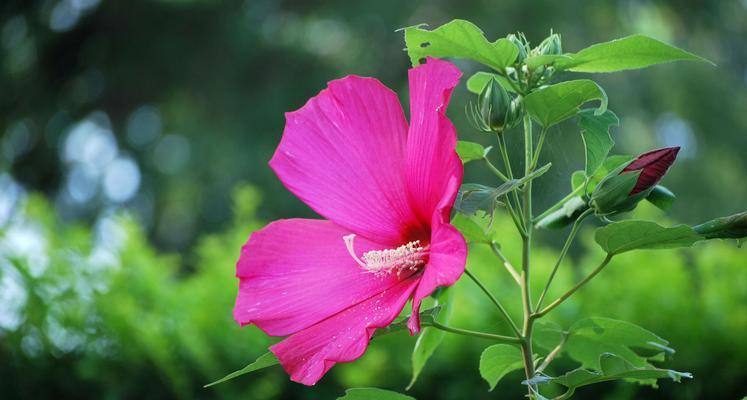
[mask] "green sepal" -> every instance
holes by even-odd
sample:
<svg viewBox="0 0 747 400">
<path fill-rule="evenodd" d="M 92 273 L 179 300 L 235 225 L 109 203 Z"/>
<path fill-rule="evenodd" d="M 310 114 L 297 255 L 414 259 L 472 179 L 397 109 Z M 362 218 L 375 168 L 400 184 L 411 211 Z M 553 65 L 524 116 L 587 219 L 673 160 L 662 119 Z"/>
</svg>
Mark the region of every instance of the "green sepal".
<svg viewBox="0 0 747 400">
<path fill-rule="evenodd" d="M 630 194 L 635 186 L 642 171 L 641 170 L 625 172 L 620 172 L 625 166 L 621 166 L 606 176 L 597 186 L 592 194 L 590 203 L 592 207 L 597 215 L 610 215 L 630 211 L 635 208 L 638 202 L 647 196 L 651 189 L 632 195 Z"/>
<path fill-rule="evenodd" d="M 667 188 L 660 185 L 656 185 L 645 199 L 661 210 L 666 211 L 670 209 L 676 199 L 675 194 Z"/>
</svg>

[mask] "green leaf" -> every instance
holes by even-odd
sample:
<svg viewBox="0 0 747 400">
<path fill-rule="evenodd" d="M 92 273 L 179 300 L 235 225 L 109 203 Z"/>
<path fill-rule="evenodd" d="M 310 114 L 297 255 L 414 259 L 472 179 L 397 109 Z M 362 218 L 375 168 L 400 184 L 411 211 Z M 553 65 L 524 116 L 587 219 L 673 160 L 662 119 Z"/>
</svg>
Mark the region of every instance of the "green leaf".
<svg viewBox="0 0 747 400">
<path fill-rule="evenodd" d="M 629 322 L 606 318 L 594 317 L 577 321 L 570 327 L 565 347 L 568 356 L 581 363 L 582 367 L 598 370 L 603 367 L 599 364 L 599 356 L 604 353 L 613 353 L 637 367 L 650 366 L 649 359 L 663 353 L 673 353 L 666 340 L 643 328 Z"/>
<path fill-rule="evenodd" d="M 653 222 L 638 220 L 629 220 L 612 223 L 596 230 L 595 237 L 596 242 L 606 251 L 610 254 L 618 254 L 637 249 L 667 249 L 685 247 L 689 247 L 704 238 L 687 225 L 680 225 L 673 227 L 664 227 Z"/>
<path fill-rule="evenodd" d="M 415 400 L 415 398 L 400 393 L 376 388 L 352 388 L 346 390 L 345 395 L 336 399 L 338 400 Z"/>
<path fill-rule="evenodd" d="M 486 148 L 481 145 L 477 143 L 465 141 L 458 141 L 457 143 L 456 150 L 463 164 L 465 164 L 471 161 L 480 160 L 484 158 L 493 147 L 488 147 Z"/>
<path fill-rule="evenodd" d="M 479 368 L 481 376 L 488 382 L 491 391 L 495 388 L 496 384 L 508 373 L 515 370 L 523 368 L 523 360 L 521 350 L 517 347 L 505 344 L 497 344 L 489 347 L 484 350 L 480 358 L 480 364 Z"/>
<path fill-rule="evenodd" d="M 467 80 L 466 85 L 468 90 L 473 93 L 479 95 L 483 90 L 488 83 L 493 79 L 497 80 L 502 87 L 507 91 L 514 93 L 516 92 L 506 78 L 500 75 L 492 73 L 480 71 L 474 74 Z"/>
<path fill-rule="evenodd" d="M 583 104 L 593 100 L 600 100 L 600 104 L 595 113 L 600 116 L 605 112 L 608 100 L 605 92 L 596 82 L 586 79 L 563 82 L 549 86 L 531 93 L 524 98 L 524 105 L 527 112 L 536 120 L 546 128 L 558 123 L 575 115 Z"/>
<path fill-rule="evenodd" d="M 478 211 L 483 211 L 492 216 L 498 197 L 502 194 L 500 188 L 495 188 L 479 184 L 474 184 L 468 183 L 462 185 L 455 201 L 454 208 L 461 213 L 468 215 L 473 215 Z M 507 182 L 512 183 L 516 180 Z"/>
<path fill-rule="evenodd" d="M 497 188 L 494 188 L 478 184 L 463 184 L 460 189 L 459 193 L 455 202 L 454 207 L 457 211 L 468 215 L 472 215 L 479 211 L 483 211 L 492 216 L 497 201 L 501 196 L 505 195 L 518 188 L 528 181 L 535 179 L 542 175 L 551 167 L 551 163 L 549 163 L 524 177 L 507 181 Z"/>
<path fill-rule="evenodd" d="M 692 374 L 666 369 L 662 369 L 651 366 L 643 367 L 636 367 L 617 355 L 610 353 L 605 353 L 600 355 L 598 363 L 600 366 L 600 370 L 590 370 L 581 368 L 573 370 L 563 375 L 556 378 L 552 378 L 547 381 L 559 384 L 572 389 L 593 384 L 607 381 L 624 379 L 628 380 L 645 381 L 654 380 L 662 378 L 669 378 L 676 382 L 680 382 L 682 378 L 692 378 Z"/>
<path fill-rule="evenodd" d="M 676 199 L 676 195 L 667 188 L 660 185 L 656 185 L 646 198 L 646 200 L 650 202 L 658 208 L 664 211 L 666 211 L 670 209 Z"/>
<path fill-rule="evenodd" d="M 713 65 L 713 63 L 703 58 L 644 35 L 634 35 L 603 43 L 593 45 L 574 54 L 568 54 L 569 58 L 556 60 L 554 66 L 559 70 L 567 70 L 577 72 L 611 72 L 642 68 L 661 63 L 684 60 L 708 62 Z"/>
<path fill-rule="evenodd" d="M 253 362 L 241 369 L 231 373 L 222 378 L 218 380 L 203 386 L 205 388 L 219 384 L 235 378 L 242 375 L 262 369 L 279 364 L 279 362 L 273 353 L 268 352 L 258 357 L 254 362 Z"/>
<path fill-rule="evenodd" d="M 619 126 L 619 120 L 615 114 L 611 111 L 607 109 L 602 115 L 596 115 L 595 110 L 585 109 L 578 112 L 580 118 L 579 125 L 581 129 L 581 133 L 585 148 L 585 158 L 586 162 L 585 171 L 588 176 L 593 176 L 603 163 L 613 146 L 614 142 L 609 133 L 609 129 L 612 125 Z"/>
<path fill-rule="evenodd" d="M 549 54 L 547 55 L 535 55 L 527 57 L 524 62 L 529 69 L 534 69 L 540 66 L 545 65 L 553 65 L 561 60 L 570 61 L 571 57 L 568 55 L 560 54 L 562 55 Z"/>
<path fill-rule="evenodd" d="M 533 342 L 536 346 L 549 352 L 557 346 L 563 339 L 566 334 L 563 328 L 556 323 L 549 321 L 542 321 L 540 320 L 535 323 L 532 336 Z"/>
<path fill-rule="evenodd" d="M 485 243 L 489 244 L 492 240 L 491 237 L 482 226 L 467 216 L 461 213 L 457 213 L 452 219 L 451 224 L 457 228 L 464 236 L 467 242 L 478 243 Z"/>
<path fill-rule="evenodd" d="M 412 362 L 413 374 L 411 380 L 406 389 L 409 390 L 415 383 L 418 377 L 425 365 L 436 349 L 441 343 L 445 335 L 444 331 L 431 328 L 424 328 L 420 334 L 413 350 L 412 357 Z M 451 305 L 453 298 L 453 291 L 448 288 L 444 288 L 436 297 L 436 301 L 441 310 L 436 317 L 441 324 L 447 324 L 451 313 Z"/>
<path fill-rule="evenodd" d="M 481 30 L 475 25 L 468 21 L 456 19 L 431 31 L 421 28 L 422 25 L 404 28 L 406 48 L 413 66 L 419 65 L 425 57 L 429 56 L 441 58 L 446 57 L 454 57 L 471 59 L 497 70 L 501 70 L 506 67 L 513 64 L 519 53 L 518 49 L 513 43 L 506 39 L 499 39 L 492 43 L 487 40 Z"/>
</svg>

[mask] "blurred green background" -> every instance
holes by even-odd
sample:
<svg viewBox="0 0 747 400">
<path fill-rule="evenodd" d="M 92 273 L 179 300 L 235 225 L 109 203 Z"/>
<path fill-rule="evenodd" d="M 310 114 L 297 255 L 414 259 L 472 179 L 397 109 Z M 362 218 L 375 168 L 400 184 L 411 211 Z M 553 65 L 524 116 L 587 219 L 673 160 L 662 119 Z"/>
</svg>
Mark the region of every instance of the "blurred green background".
<svg viewBox="0 0 747 400">
<path fill-rule="evenodd" d="M 266 165 L 281 135 L 285 112 L 296 109 L 333 79 L 349 74 L 375 76 L 407 98 L 407 60 L 398 28 L 425 22 L 434 27 L 457 17 L 472 20 L 493 38 L 521 29 L 536 44 L 552 29 L 562 34 L 566 52 L 636 32 L 650 35 L 712 59 L 719 67 L 690 63 L 671 64 L 620 74 L 595 76 L 610 95 L 610 106 L 621 118 L 615 152 L 633 154 L 669 144 L 684 147 L 665 182 L 680 198 L 667 217 L 647 206 L 636 212 L 641 216 L 691 223 L 744 210 L 747 199 L 747 46 L 747 1 L 440 1 L 314 2 L 266 0 L 212 1 L 9 0 L 0 5 L 0 398 L 165 398 L 330 399 L 342 394 L 346 387 L 371 385 L 402 391 L 410 376 L 408 353 L 415 341 L 404 333 L 377 339 L 362 360 L 338 366 L 313 389 L 291 383 L 279 367 L 208 389 L 201 386 L 252 361 L 272 341 L 254 328 L 239 329 L 230 317 L 237 284 L 232 272 L 241 245 L 251 232 L 276 217 L 313 217 L 313 213 L 283 188 Z M 582 317 L 605 316 L 635 322 L 670 340 L 677 353 L 665 366 L 694 373 L 695 379 L 678 384 L 663 381 L 659 390 L 615 382 L 577 391 L 580 399 L 736 399 L 747 394 L 747 252 L 723 241 L 685 251 L 643 252 L 620 257 L 593 283 L 553 316 L 565 326 Z M 448 336 L 411 392 L 418 399 L 521 398 L 520 373 L 512 374 L 491 393 L 476 371 L 480 351 L 490 343 Z M 570 174 L 584 164 L 579 134 L 571 125 L 560 125 L 548 139 L 546 154 L 555 167 L 540 179 L 538 209 L 567 194 Z M 455 325 L 506 332 L 506 328 L 470 283 L 458 282 Z M 519 298 L 508 276 L 497 268 L 487 249 L 471 248 L 470 263 L 502 299 Z M 553 287 L 559 293 L 599 259 L 588 229 Z M 464 138 L 490 145 L 490 138 L 475 134 L 466 121 L 463 108 L 471 97 L 462 85 L 456 90 L 449 113 Z M 553 262 L 562 233 L 550 232 L 540 234 L 537 278 L 541 278 Z M 490 179 L 478 166 L 467 166 L 467 181 Z M 509 256 L 519 259 L 514 237 L 501 241 Z M 467 77 L 478 65 L 456 61 Z M 558 366 L 572 368 L 572 361 L 560 360 Z M 509 137 L 510 146 L 519 146 L 518 138 Z M 500 218 L 497 225 L 511 231 Z"/>
</svg>

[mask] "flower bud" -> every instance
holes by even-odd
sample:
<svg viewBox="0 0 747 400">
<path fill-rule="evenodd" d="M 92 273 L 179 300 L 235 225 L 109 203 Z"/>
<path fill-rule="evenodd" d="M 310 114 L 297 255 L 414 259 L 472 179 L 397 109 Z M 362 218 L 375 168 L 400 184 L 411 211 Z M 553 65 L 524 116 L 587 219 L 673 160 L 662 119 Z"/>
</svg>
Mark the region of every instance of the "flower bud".
<svg viewBox="0 0 747 400">
<path fill-rule="evenodd" d="M 721 238 L 732 239 L 738 239 L 747 237 L 747 212 L 743 212 L 735 215 L 715 219 L 694 227 L 693 228 L 696 232 L 704 236 L 709 239 Z"/>
<path fill-rule="evenodd" d="M 680 147 L 671 147 L 652 151 L 641 155 L 630 163 L 611 172 L 597 185 L 591 197 L 591 204 L 598 215 L 609 215 L 629 211 L 635 208 L 638 202 L 647 197 L 656 185 L 663 177 L 675 160 Z"/>
<path fill-rule="evenodd" d="M 507 35 L 507 39 L 513 43 L 517 47 L 519 51 L 518 56 L 516 62 L 521 64 L 527 57 L 528 53 L 525 39 L 523 39 L 523 34 L 519 34 L 519 36 L 512 34 Z"/>
<path fill-rule="evenodd" d="M 485 85 L 483 90 L 478 97 L 478 103 L 479 115 L 483 123 L 494 132 L 502 132 L 506 124 L 511 106 L 511 98 L 506 90 L 500 84 L 496 79 L 492 79 L 489 83 Z"/>
<path fill-rule="evenodd" d="M 633 195 L 645 191 L 654 187 L 663 177 L 674 162 L 681 147 L 671 147 L 656 150 L 645 153 L 640 156 L 625 167 L 622 172 L 641 170 L 641 174 L 635 186 L 630 194 Z"/>
<path fill-rule="evenodd" d="M 522 120 L 522 103 L 520 97 L 516 97 L 511 101 L 508 114 L 506 120 L 505 127 L 512 127 Z"/>
<path fill-rule="evenodd" d="M 537 48 L 538 53 L 541 55 L 558 55 L 562 54 L 562 44 L 560 35 L 555 33 L 551 33 L 551 35 L 544 39 Z"/>
</svg>

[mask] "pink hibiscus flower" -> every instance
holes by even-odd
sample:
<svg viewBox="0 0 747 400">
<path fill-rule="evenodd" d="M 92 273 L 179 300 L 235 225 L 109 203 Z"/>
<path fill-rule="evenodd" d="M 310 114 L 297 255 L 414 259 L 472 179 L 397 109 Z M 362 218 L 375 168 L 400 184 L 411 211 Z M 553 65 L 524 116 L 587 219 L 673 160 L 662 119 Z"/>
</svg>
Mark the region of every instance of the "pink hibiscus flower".
<svg viewBox="0 0 747 400">
<path fill-rule="evenodd" d="M 413 335 L 421 330 L 418 315 L 421 301 L 439 287 L 453 284 L 463 273 L 466 259 L 466 245 L 463 236 L 449 223 L 451 209 L 462 179 L 463 167 L 455 151 L 457 132 L 445 114 L 452 90 L 462 74 L 453 64 L 430 57 L 425 64 L 409 70 L 411 119 L 409 128 L 396 94 L 376 79 L 351 76 L 332 82 L 298 111 L 287 113 L 285 131 L 270 165 L 287 188 L 326 220 L 304 219 L 279 220 L 252 234 L 243 248 L 236 270 L 240 283 L 233 316 L 240 325 L 254 324 L 271 336 L 289 336 L 270 348 L 294 381 L 313 386 L 335 363 L 352 361 L 363 355 L 376 329 L 389 325 L 412 298 L 412 313 L 407 325 Z"/>
</svg>

